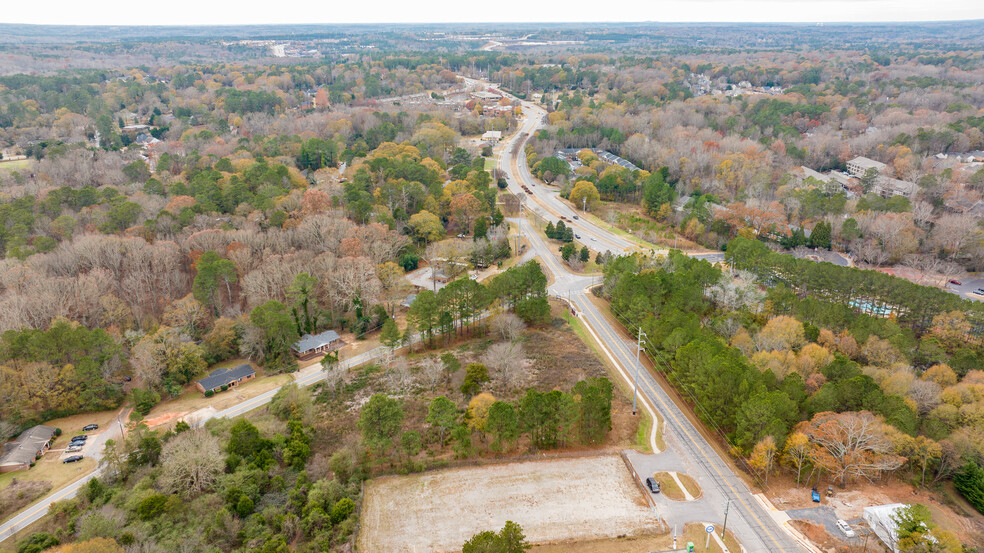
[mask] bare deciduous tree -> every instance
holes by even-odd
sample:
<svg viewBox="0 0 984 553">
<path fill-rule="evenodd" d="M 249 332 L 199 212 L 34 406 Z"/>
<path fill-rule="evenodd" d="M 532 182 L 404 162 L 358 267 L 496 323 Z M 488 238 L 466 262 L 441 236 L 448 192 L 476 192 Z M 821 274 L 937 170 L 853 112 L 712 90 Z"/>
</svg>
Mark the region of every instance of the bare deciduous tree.
<svg viewBox="0 0 984 553">
<path fill-rule="evenodd" d="M 520 386 L 527 374 L 526 365 L 526 355 L 522 344 L 514 342 L 501 342 L 491 345 L 482 356 L 482 361 L 492 372 L 494 377 L 501 380 L 507 387 L 514 388 Z"/>
<path fill-rule="evenodd" d="M 165 444 L 161 453 L 161 473 L 157 481 L 163 491 L 192 497 L 210 489 L 224 468 L 224 458 L 219 439 L 204 429 L 183 432 Z"/>
<path fill-rule="evenodd" d="M 521 337 L 522 333 L 526 327 L 522 320 L 517 316 L 510 312 L 504 312 L 496 316 L 491 323 L 492 332 L 497 335 L 503 340 L 514 341 Z"/>
</svg>

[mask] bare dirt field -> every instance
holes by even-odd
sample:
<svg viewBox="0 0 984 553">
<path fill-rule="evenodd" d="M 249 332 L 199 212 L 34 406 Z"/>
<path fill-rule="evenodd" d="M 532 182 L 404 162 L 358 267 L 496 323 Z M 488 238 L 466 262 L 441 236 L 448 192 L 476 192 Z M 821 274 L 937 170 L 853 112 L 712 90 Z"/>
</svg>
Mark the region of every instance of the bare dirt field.
<svg viewBox="0 0 984 553">
<path fill-rule="evenodd" d="M 403 477 L 385 477 L 374 480 L 366 486 L 358 550 L 415 553 L 460 551 L 463 543 L 480 531 L 499 530 L 508 519 L 520 524 L 530 543 L 551 543 L 647 534 L 658 531 L 658 520 L 647 505 L 619 455 L 607 455 L 444 470 Z"/>
</svg>

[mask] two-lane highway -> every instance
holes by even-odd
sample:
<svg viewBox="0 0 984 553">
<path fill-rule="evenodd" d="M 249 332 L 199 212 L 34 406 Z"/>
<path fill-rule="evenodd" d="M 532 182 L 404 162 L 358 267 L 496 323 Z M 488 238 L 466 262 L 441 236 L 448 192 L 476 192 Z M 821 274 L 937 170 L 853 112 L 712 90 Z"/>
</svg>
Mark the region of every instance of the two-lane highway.
<svg viewBox="0 0 984 553">
<path fill-rule="evenodd" d="M 528 239 L 532 249 L 554 278 L 549 290 L 551 295 L 568 298 L 578 311 L 579 316 L 606 351 L 622 369 L 622 374 L 639 374 L 639 392 L 658 412 L 659 419 L 664 421 L 664 437 L 669 449 L 684 459 L 703 490 L 707 512 L 700 514 L 700 521 L 724 522 L 726 504 L 730 502 L 728 527 L 737 536 L 745 551 L 752 553 L 778 552 L 795 553 L 808 550 L 770 515 L 752 491 L 709 443 L 643 364 L 637 362 L 635 344 L 624 339 L 588 296 L 592 278 L 572 273 L 565 268 L 551 249 L 524 218 L 509 219 L 518 224 Z M 542 110 L 524 101 L 523 106 L 527 119 L 519 132 L 500 147 L 500 162 L 511 190 L 524 196 L 522 185 L 532 187 L 533 180 L 526 166 L 524 155 L 513 155 L 523 151 L 523 141 L 542 124 Z M 629 252 L 636 246 L 624 238 L 580 219 L 572 222 L 576 230 L 614 248 L 615 252 Z M 548 212 L 572 218 L 572 210 L 557 199 L 557 204 L 550 203 L 550 195 L 536 193 L 533 198 Z M 721 259 L 722 254 L 714 252 L 694 256 L 716 261 Z"/>
</svg>

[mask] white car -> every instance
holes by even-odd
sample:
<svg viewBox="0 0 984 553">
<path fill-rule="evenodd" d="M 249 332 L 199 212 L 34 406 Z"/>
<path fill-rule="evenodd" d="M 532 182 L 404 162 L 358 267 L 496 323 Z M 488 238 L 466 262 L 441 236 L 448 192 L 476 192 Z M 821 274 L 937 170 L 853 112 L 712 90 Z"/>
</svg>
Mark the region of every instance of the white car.
<svg viewBox="0 0 984 553">
<path fill-rule="evenodd" d="M 837 526 L 846 537 L 854 537 L 855 533 L 848 523 L 843 520 L 839 519 L 835 522 Z"/>
<path fill-rule="evenodd" d="M 67 448 L 66 447 L 66 452 L 70 452 L 69 453 L 81 451 L 84 447 L 80 445 L 74 445 Z"/>
</svg>

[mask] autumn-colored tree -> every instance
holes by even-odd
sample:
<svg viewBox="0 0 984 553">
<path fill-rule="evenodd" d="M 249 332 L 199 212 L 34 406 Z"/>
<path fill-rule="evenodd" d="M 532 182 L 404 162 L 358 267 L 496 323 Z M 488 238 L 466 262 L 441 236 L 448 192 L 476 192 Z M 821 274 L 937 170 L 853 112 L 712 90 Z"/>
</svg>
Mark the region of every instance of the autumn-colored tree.
<svg viewBox="0 0 984 553">
<path fill-rule="evenodd" d="M 582 209 L 586 206 L 590 207 L 600 201 L 600 195 L 594 184 L 588 181 L 578 181 L 571 192 L 569 198 L 576 208 Z"/>
<path fill-rule="evenodd" d="M 483 203 L 471 193 L 463 193 L 455 196 L 451 201 L 449 207 L 449 217 L 451 225 L 461 233 L 470 233 L 475 219 L 483 212 Z"/>
<path fill-rule="evenodd" d="M 777 450 L 776 444 L 774 439 L 771 435 L 767 435 L 760 440 L 754 447 L 751 455 L 749 459 L 749 464 L 764 475 L 766 485 L 774 466 Z"/>
<path fill-rule="evenodd" d="M 439 218 L 425 209 L 411 216 L 408 223 L 416 238 L 424 242 L 432 242 L 440 240 L 444 237 L 444 228 Z"/>
<path fill-rule="evenodd" d="M 473 397 L 469 402 L 466 417 L 468 427 L 474 431 L 484 432 L 488 416 L 489 409 L 496 400 L 491 394 L 484 392 Z"/>
<path fill-rule="evenodd" d="M 948 364 L 935 364 L 928 369 L 920 376 L 924 380 L 934 382 L 942 388 L 945 388 L 957 384 L 957 376 L 954 370 Z"/>
<path fill-rule="evenodd" d="M 816 414 L 811 420 L 800 423 L 795 429 L 809 436 L 812 446 L 811 455 L 817 466 L 827 471 L 844 486 L 850 480 L 860 477 L 871 478 L 900 467 L 906 459 L 894 454 L 892 444 L 888 439 L 883 428 L 884 424 L 869 411 L 839 413 L 825 412 Z"/>
<path fill-rule="evenodd" d="M 802 432 L 794 432 L 787 437 L 784 448 L 782 458 L 782 462 L 796 469 L 796 483 L 799 485 L 804 466 L 811 461 L 811 455 L 812 449 L 808 436 Z"/>
<path fill-rule="evenodd" d="M 805 336 L 802 323 L 790 316 L 781 315 L 771 319 L 762 329 L 756 337 L 756 344 L 760 350 L 788 350 L 797 349 L 805 343 Z"/>
</svg>

